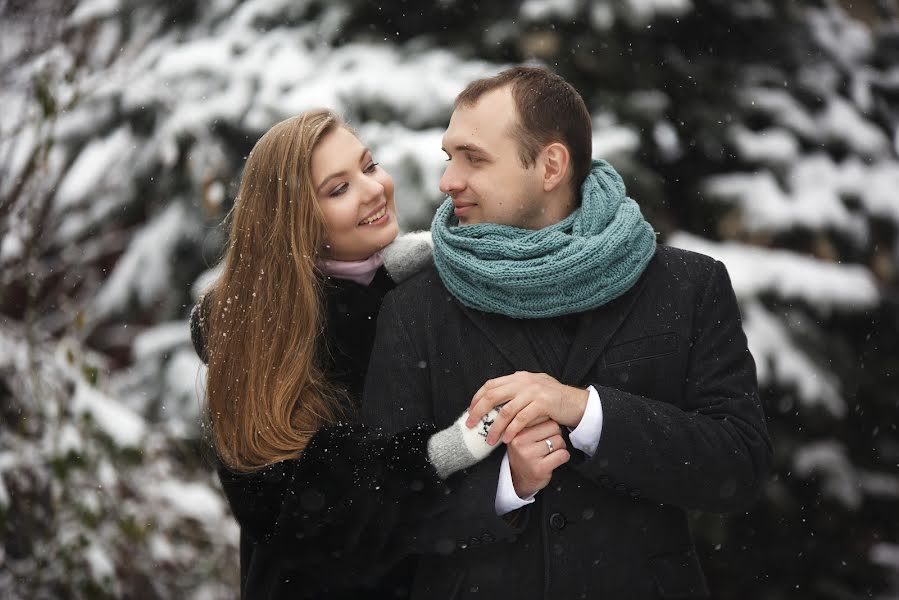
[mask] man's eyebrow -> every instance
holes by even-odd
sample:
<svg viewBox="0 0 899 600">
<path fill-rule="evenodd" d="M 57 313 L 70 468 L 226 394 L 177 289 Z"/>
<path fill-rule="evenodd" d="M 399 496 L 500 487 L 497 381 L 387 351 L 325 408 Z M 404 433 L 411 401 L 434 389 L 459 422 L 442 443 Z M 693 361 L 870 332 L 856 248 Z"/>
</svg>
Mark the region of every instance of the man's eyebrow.
<svg viewBox="0 0 899 600">
<path fill-rule="evenodd" d="M 479 153 L 485 155 L 490 156 L 490 153 L 478 146 L 474 144 L 464 143 L 466 144 L 459 144 L 452 149 L 459 151 L 463 151 Z M 447 150 L 445 148 L 441 148 L 444 152 L 448 154 Z"/>
<path fill-rule="evenodd" d="M 331 179 L 342 177 L 348 173 L 345 171 L 340 171 L 331 174 L 327 176 L 317 188 L 317 193 L 321 193 L 322 189 Z M 359 160 L 360 164 L 364 159 L 370 152 L 370 148 L 364 148 Z"/>
</svg>

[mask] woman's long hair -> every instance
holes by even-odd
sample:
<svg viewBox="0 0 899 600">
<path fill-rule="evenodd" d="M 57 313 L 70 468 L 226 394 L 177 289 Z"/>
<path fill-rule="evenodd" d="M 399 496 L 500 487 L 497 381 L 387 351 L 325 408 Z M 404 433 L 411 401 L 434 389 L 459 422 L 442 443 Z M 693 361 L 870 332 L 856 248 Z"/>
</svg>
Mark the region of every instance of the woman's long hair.
<svg viewBox="0 0 899 600">
<path fill-rule="evenodd" d="M 320 364 L 324 330 L 319 280 L 314 259 L 324 237 L 325 227 L 311 179 L 311 157 L 315 146 L 327 133 L 344 124 L 328 110 L 313 110 L 278 123 L 260 138 L 246 161 L 237 199 L 230 213 L 230 237 L 221 277 L 207 294 L 208 412 L 213 441 L 219 458 L 232 470 L 247 472 L 300 455 L 310 439 L 320 427 L 341 419 L 346 395 L 329 384 Z"/>
</svg>

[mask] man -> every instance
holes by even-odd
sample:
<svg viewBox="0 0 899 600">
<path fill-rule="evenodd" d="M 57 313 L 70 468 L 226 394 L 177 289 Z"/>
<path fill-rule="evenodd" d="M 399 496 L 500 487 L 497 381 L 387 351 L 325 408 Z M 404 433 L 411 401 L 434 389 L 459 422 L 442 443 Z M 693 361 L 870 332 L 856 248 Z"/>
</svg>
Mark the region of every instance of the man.
<svg viewBox="0 0 899 600">
<path fill-rule="evenodd" d="M 459 96 L 443 142 L 449 161 L 440 189 L 450 196 L 434 219 L 435 264 L 387 296 L 379 316 L 378 333 L 365 386 L 364 419 L 391 434 L 425 420 L 446 427 L 465 407 L 471 407 L 470 425 L 491 406 L 502 405 L 487 442 L 506 441 L 506 449 L 450 480 L 457 496 L 450 513 L 409 535 L 410 548 L 423 553 L 412 596 L 424 598 L 702 598 L 709 594 L 689 532 L 686 510 L 743 511 L 758 495 L 770 467 L 771 449 L 757 392 L 754 363 L 748 351 L 733 290 L 723 265 L 703 255 L 656 245 L 653 233 L 609 164 L 590 161 L 590 114 L 573 87 L 547 70 L 519 67 L 469 85 Z"/>
</svg>

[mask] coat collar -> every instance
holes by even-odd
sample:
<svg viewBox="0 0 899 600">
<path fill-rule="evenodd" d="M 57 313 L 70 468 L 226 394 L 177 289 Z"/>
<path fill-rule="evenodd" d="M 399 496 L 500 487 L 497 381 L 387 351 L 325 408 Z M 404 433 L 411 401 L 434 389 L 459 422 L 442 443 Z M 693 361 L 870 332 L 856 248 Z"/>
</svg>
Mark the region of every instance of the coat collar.
<svg viewBox="0 0 899 600">
<path fill-rule="evenodd" d="M 569 385 L 580 385 L 592 367 L 601 357 L 610 340 L 629 314 L 644 288 L 650 268 L 648 267 L 638 281 L 624 294 L 604 306 L 581 313 L 577 330 L 560 381 Z M 524 320 L 483 312 L 464 306 L 457 299 L 456 303 L 462 311 L 484 334 L 515 369 L 539 373 L 547 371 L 533 351 L 523 326 Z"/>
</svg>

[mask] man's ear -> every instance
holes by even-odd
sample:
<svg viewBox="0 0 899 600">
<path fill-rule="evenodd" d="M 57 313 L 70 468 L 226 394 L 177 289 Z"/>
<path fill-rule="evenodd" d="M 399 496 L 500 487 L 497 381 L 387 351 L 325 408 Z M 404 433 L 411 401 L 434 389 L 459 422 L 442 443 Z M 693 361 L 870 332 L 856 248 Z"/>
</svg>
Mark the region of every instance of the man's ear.
<svg viewBox="0 0 899 600">
<path fill-rule="evenodd" d="M 567 148 L 564 144 L 558 142 L 554 142 L 545 147 L 541 153 L 541 161 L 543 165 L 543 187 L 545 192 L 550 192 L 567 183 L 568 179 L 570 163 L 570 154 Z"/>
</svg>

